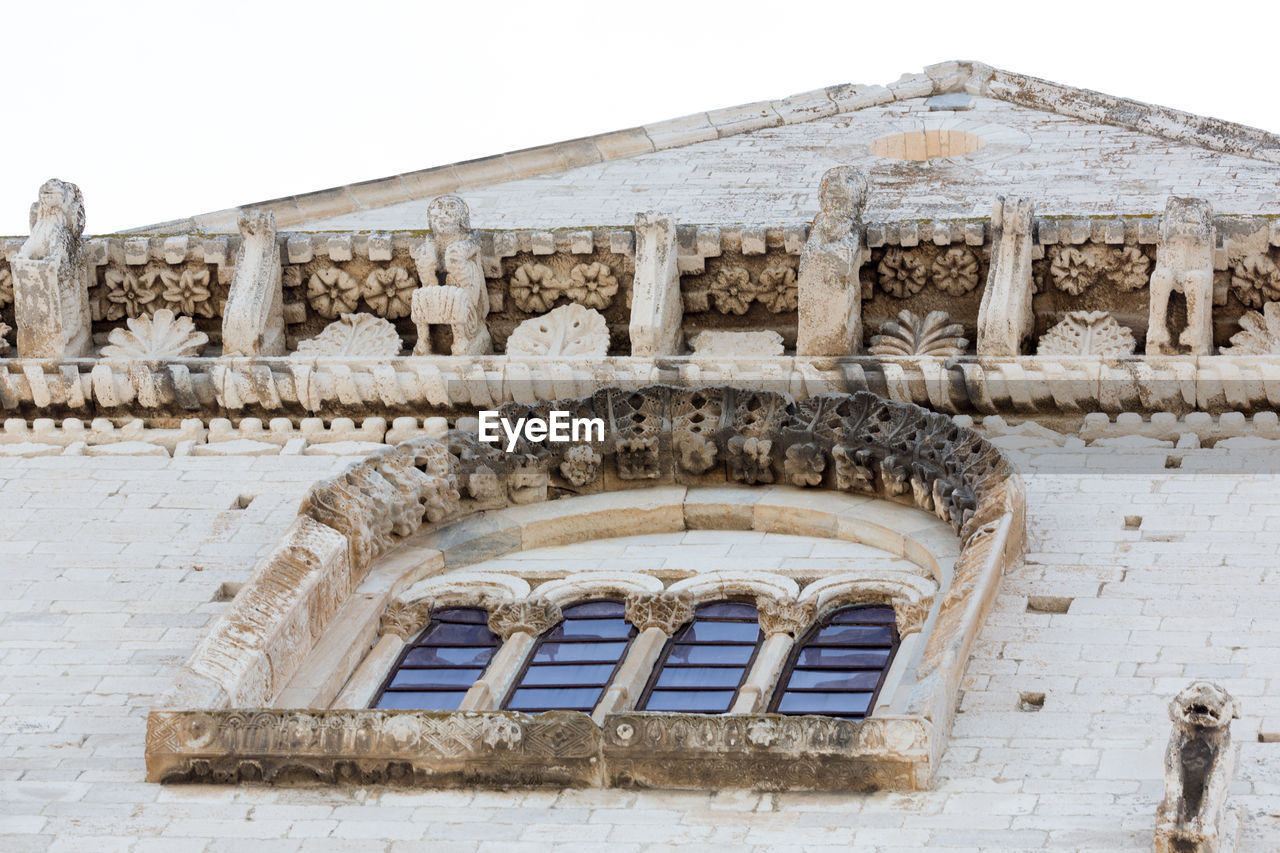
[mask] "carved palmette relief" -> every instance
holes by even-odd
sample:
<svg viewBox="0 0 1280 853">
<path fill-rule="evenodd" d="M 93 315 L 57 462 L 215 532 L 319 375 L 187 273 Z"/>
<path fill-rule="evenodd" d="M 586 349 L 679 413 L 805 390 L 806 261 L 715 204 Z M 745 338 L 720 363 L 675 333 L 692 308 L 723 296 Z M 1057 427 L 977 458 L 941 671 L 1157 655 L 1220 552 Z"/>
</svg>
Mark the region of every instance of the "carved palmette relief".
<svg viewBox="0 0 1280 853">
<path fill-rule="evenodd" d="M 1075 311 L 1070 313 L 1040 339 L 1037 349 L 1039 355 L 1049 355 L 1115 357 L 1132 355 L 1136 345 L 1132 331 L 1118 323 L 1110 313 L 1101 311 Z"/>
<path fill-rule="evenodd" d="M 652 627 L 660 628 L 664 633 L 671 635 L 693 619 L 694 611 L 692 599 L 689 594 L 664 592 L 657 594 L 636 594 L 628 596 L 626 600 L 626 617 L 640 632 Z"/>
</svg>

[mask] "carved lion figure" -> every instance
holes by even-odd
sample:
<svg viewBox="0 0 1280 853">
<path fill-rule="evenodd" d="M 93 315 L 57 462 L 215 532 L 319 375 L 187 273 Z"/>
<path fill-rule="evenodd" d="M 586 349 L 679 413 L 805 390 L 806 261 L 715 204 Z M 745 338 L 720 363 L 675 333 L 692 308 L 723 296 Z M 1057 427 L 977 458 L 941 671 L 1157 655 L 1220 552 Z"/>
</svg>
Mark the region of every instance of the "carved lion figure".
<svg viewBox="0 0 1280 853">
<path fill-rule="evenodd" d="M 85 212 L 83 196 L 79 188 L 74 184 L 51 178 L 40 187 L 38 199 L 32 206 L 30 216 L 31 233 L 19 251 L 17 257 L 35 260 L 58 260 L 61 268 L 59 279 L 65 271 L 70 278 L 72 271 L 64 268 L 77 262 L 81 237 L 85 224 Z"/>
</svg>

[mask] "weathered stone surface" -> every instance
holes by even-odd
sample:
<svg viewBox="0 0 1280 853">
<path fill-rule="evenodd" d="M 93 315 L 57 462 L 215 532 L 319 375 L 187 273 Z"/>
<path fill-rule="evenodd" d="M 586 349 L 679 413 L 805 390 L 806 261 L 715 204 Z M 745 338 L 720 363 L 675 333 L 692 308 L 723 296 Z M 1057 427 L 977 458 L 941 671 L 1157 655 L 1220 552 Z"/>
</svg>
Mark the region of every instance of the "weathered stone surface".
<svg viewBox="0 0 1280 853">
<path fill-rule="evenodd" d="M 1178 343 L 1195 355 L 1207 355 L 1213 352 L 1213 258 L 1215 238 L 1210 204 L 1203 200 L 1171 197 L 1166 205 L 1161 224 L 1156 266 L 1150 281 L 1151 296 L 1146 349 L 1147 355 L 1161 355 L 1175 352 L 1168 332 L 1168 306 L 1172 293 L 1181 293 L 1186 301 L 1186 326 L 1179 334 Z"/>
<path fill-rule="evenodd" d="M 1234 764 L 1230 733 L 1231 721 L 1240 715 L 1237 703 L 1223 687 L 1209 682 L 1195 682 L 1182 691 L 1169 703 L 1169 715 L 1175 724 L 1165 757 L 1165 794 L 1156 813 L 1155 850 L 1159 853 L 1216 853 L 1223 848 L 1224 812 Z"/>
<path fill-rule="evenodd" d="M 74 358 L 86 355 L 91 345 L 90 312 L 87 297 L 88 264 L 81 236 L 85 225 L 84 199 L 77 185 L 52 179 L 41 186 L 38 199 L 31 209 L 31 233 L 10 262 L 17 334 L 16 346 L 18 355 L 25 358 Z"/>
<path fill-rule="evenodd" d="M 245 356 L 265 356 L 282 355 L 286 351 L 281 288 L 281 263 L 274 216 L 268 212 L 251 212 L 241 217 L 239 224 L 241 240 L 234 267 L 234 273 L 223 317 L 222 338 L 224 353 Z"/>
<path fill-rule="evenodd" d="M 1031 259 L 1032 255 L 1034 204 L 1028 199 L 1000 196 L 995 202 L 991 220 L 993 232 L 992 259 L 978 315 L 977 353 L 984 356 L 1007 356 L 1021 354 L 1023 341 L 1033 332 Z"/>
<path fill-rule="evenodd" d="M 597 311 L 573 303 L 558 307 L 540 317 L 524 321 L 513 332 L 506 342 L 506 355 L 516 357 L 551 357 L 584 359 L 603 358 L 609 349 L 609 332 L 603 316 Z"/>
<path fill-rule="evenodd" d="M 867 199 L 867 180 L 864 172 L 844 165 L 824 173 L 820 190 L 820 212 L 814 220 L 810 235 L 801 253 L 798 279 L 799 329 L 797 335 L 797 354 L 807 356 L 840 356 L 859 352 L 862 341 L 860 269 L 865 248 L 862 232 L 862 211 Z"/>
</svg>

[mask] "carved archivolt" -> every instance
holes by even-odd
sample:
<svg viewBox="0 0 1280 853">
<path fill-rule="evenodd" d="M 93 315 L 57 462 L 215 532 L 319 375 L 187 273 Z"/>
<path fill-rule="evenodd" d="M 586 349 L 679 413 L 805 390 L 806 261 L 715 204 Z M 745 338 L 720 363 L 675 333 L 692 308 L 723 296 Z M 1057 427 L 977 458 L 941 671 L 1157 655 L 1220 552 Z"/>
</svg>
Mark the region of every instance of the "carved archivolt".
<svg viewBox="0 0 1280 853">
<path fill-rule="evenodd" d="M 606 716 L 603 731 L 581 713 L 546 714 L 537 723 L 519 715 L 417 714 L 386 712 L 266 712 L 261 718 L 227 709 L 266 706 L 289 681 L 376 560 L 418 529 L 512 503 L 545 500 L 566 492 L 547 487 L 569 447 L 526 443 L 510 456 L 480 443 L 473 434 L 454 432 L 446 442 L 423 437 L 380 451 L 310 490 L 294 526 L 197 648 L 148 724 L 148 778 L 229 780 L 249 775 L 274 778 L 292 760 L 319 778 L 448 778 L 454 766 L 469 779 L 528 780 L 567 770 L 573 738 L 582 738 L 586 785 L 649 778 L 648 752 L 627 758 L 628 776 L 609 777 L 610 751 L 645 741 L 649 716 L 628 714 L 629 738 Z M 711 441 L 728 477 L 761 483 L 765 466 L 783 477 L 788 448 L 809 444 L 823 454 L 822 487 L 878 495 L 934 512 L 957 530 L 962 546 L 948 593 L 940 604 L 917 676 L 955 685 L 1001 569 L 1021 547 L 1022 486 L 1006 459 L 980 436 L 941 415 L 867 394 L 817 396 L 798 402 L 776 393 L 728 388 L 676 389 L 657 386 L 636 390 L 604 389 L 585 399 L 556 401 L 557 408 L 605 419 L 606 439 L 592 446 L 620 477 L 641 474 L 645 483 L 678 483 L 688 476 L 673 457 L 682 437 Z M 471 598 L 455 598 L 442 588 L 458 577 L 435 578 L 400 595 L 383 622 L 383 630 L 408 637 L 442 602 L 484 601 L 495 633 L 540 632 L 555 624 L 569 595 L 606 593 L 633 601 L 629 613 L 648 624 L 673 624 L 685 615 L 680 604 L 641 603 L 632 596 L 662 594 L 695 603 L 736 598 L 756 602 L 768 626 L 791 633 L 801 617 L 790 602 L 814 602 L 816 619 L 826 606 L 878 594 L 893 603 L 903 634 L 916 629 L 927 611 L 932 582 L 912 574 L 860 579 L 844 591 L 811 583 L 802 593 L 794 579 L 768 572 L 710 572 L 679 581 L 664 591 L 653 577 L 584 579 L 544 584 L 531 597 L 524 587 L 491 579 L 490 595 L 473 588 Z M 874 718 L 846 726 L 862 757 L 855 762 L 846 746 L 831 755 L 827 787 L 866 784 L 869 772 L 890 788 L 928 785 L 932 756 L 939 753 L 955 691 L 945 688 L 922 693 L 940 698 L 900 724 Z M 744 728 L 759 721 L 749 715 L 739 722 L 724 718 L 707 726 L 741 725 L 752 769 L 783 773 L 780 733 L 757 728 L 750 742 Z M 539 771 L 521 776 L 505 758 L 541 737 L 556 740 L 536 753 Z M 485 470 L 497 484 L 481 501 L 462 497 L 457 488 Z M 310 733 L 331 724 L 347 728 L 325 740 L 324 752 L 308 753 Z M 419 739 L 447 730 L 469 732 L 462 741 L 428 749 Z M 728 460 L 735 437 L 755 472 Z M 545 411 L 545 404 L 503 407 L 507 417 Z M 672 737 L 673 715 L 657 715 L 668 721 L 655 734 Z M 600 744 L 601 733 L 620 742 Z"/>
</svg>

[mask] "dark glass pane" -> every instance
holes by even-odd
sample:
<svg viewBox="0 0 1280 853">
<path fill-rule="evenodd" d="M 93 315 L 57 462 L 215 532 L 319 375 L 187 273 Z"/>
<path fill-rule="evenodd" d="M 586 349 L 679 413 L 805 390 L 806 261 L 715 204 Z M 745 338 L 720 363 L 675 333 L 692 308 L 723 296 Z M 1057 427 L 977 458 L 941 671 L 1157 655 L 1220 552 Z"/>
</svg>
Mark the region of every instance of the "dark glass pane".
<svg viewBox="0 0 1280 853">
<path fill-rule="evenodd" d="M 608 639 L 626 639 L 632 631 L 632 626 L 623 619 L 574 619 L 563 622 L 545 635 L 545 641 L 555 641 L 565 639 L 591 638 Z"/>
<path fill-rule="evenodd" d="M 654 711 L 678 711 L 694 713 L 722 713 L 728 711 L 736 692 L 732 690 L 710 691 L 683 691 L 653 690 L 648 698 L 645 710 Z"/>
<path fill-rule="evenodd" d="M 842 672 L 838 670 L 805 670 L 797 669 L 793 673 L 787 685 L 787 689 L 815 689 L 863 691 L 874 691 L 880 679 L 881 669 L 856 672 Z"/>
<path fill-rule="evenodd" d="M 818 693 L 790 692 L 783 695 L 778 710 L 785 714 L 826 714 L 839 715 L 843 714 L 866 715 L 872 693 Z"/>
<path fill-rule="evenodd" d="M 491 647 L 476 647 L 442 648 L 420 647 L 409 651 L 404 660 L 402 666 L 428 667 L 433 666 L 486 666 L 495 650 Z"/>
<path fill-rule="evenodd" d="M 481 609 L 463 608 L 456 608 L 437 611 L 434 615 L 434 621 L 441 622 L 462 622 L 476 624 L 487 624 L 488 618 L 487 612 Z"/>
<path fill-rule="evenodd" d="M 483 674 L 483 669 L 401 669 L 396 673 L 389 687 L 395 688 L 410 687 L 448 687 L 468 689 Z"/>
<path fill-rule="evenodd" d="M 495 642 L 495 636 L 489 629 L 487 625 L 480 625 L 453 623 L 438 623 L 429 629 L 418 641 L 417 645 L 488 645 Z"/>
<path fill-rule="evenodd" d="M 730 664 L 745 665 L 751 658 L 754 651 L 754 645 L 718 646 L 694 646 L 674 645 L 667 660 L 670 664 Z"/>
<path fill-rule="evenodd" d="M 609 679 L 615 667 L 613 663 L 600 664 L 538 665 L 530 665 L 520 684 L 527 686 L 532 686 L 552 684 L 587 684 L 602 685 Z"/>
<path fill-rule="evenodd" d="M 680 638 L 680 644 L 714 642 L 740 642 L 754 645 L 759 637 L 759 629 L 756 622 L 712 622 L 694 621 Z"/>
<path fill-rule="evenodd" d="M 584 642 L 580 643 L 542 643 L 532 660 L 536 663 L 545 662 L 603 662 L 616 663 L 626 648 L 626 642 Z"/>
<path fill-rule="evenodd" d="M 718 687 L 737 688 L 743 676 L 742 667 L 726 668 L 688 668 L 667 666 L 663 669 L 656 683 L 655 687 Z"/>
<path fill-rule="evenodd" d="M 892 643 L 892 626 L 879 626 L 832 625 L 820 630 L 817 637 L 810 642 L 820 645 L 851 644 L 880 644 L 888 646 Z"/>
<path fill-rule="evenodd" d="M 802 650 L 797 661 L 798 665 L 837 668 L 881 667 L 889 660 L 890 648 L 844 649 L 833 649 L 810 646 Z"/>
<path fill-rule="evenodd" d="M 696 618 L 700 620 L 709 618 L 724 619 L 739 619 L 754 622 L 758 619 L 756 609 L 753 605 L 731 602 L 721 602 L 701 606 L 696 609 Z"/>
<path fill-rule="evenodd" d="M 556 689 L 550 688 L 526 688 L 522 687 L 516 690 L 507 707 L 512 710 L 534 711 L 552 709 L 578 710 L 589 711 L 593 709 L 602 691 L 601 687 Z"/>
<path fill-rule="evenodd" d="M 456 710 L 465 695 L 465 691 L 460 692 L 385 692 L 376 705 L 377 708 L 388 709 L 433 710 Z"/>
<path fill-rule="evenodd" d="M 592 617 L 611 616 L 622 618 L 626 612 L 623 603 L 606 601 L 597 601 L 575 605 L 562 610 L 563 616 L 567 619 L 573 619 L 585 617 Z"/>
<path fill-rule="evenodd" d="M 829 620 L 833 624 L 854 624 L 861 623 L 894 624 L 895 618 L 893 608 L 885 606 L 869 606 L 846 609 L 837 613 Z"/>
</svg>

